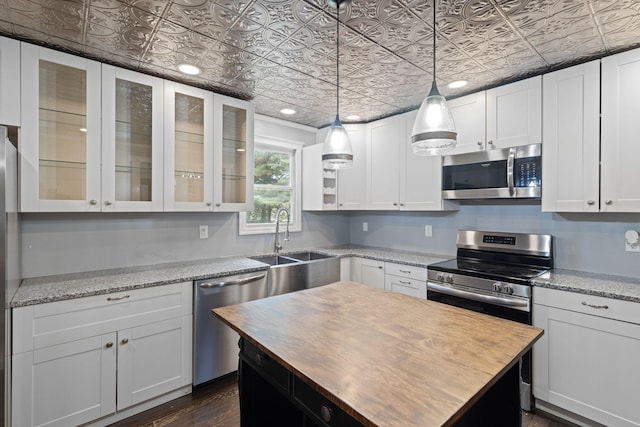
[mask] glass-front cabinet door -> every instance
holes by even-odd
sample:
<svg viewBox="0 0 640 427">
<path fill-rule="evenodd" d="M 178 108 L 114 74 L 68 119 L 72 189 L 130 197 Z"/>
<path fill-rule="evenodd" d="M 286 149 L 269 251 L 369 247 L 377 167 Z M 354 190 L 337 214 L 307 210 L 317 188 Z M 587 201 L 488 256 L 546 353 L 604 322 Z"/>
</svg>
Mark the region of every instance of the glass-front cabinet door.
<svg viewBox="0 0 640 427">
<path fill-rule="evenodd" d="M 100 211 L 101 192 L 100 187 L 100 83 L 101 67 L 97 62 L 21 42 L 21 66 L 22 124 L 19 143 L 20 159 L 21 212 L 74 211 Z"/>
<path fill-rule="evenodd" d="M 254 119 L 254 107 L 250 103 L 221 95 L 215 94 L 214 99 L 214 211 L 251 211 L 253 207 L 253 195 L 254 131 L 253 127 Z"/>
<path fill-rule="evenodd" d="M 102 211 L 163 211 L 163 206 L 163 83 L 162 79 L 103 64 L 102 69 Z"/>
<path fill-rule="evenodd" d="M 164 81 L 164 211 L 211 211 L 213 207 L 213 93 L 211 92 L 169 81 Z"/>
</svg>

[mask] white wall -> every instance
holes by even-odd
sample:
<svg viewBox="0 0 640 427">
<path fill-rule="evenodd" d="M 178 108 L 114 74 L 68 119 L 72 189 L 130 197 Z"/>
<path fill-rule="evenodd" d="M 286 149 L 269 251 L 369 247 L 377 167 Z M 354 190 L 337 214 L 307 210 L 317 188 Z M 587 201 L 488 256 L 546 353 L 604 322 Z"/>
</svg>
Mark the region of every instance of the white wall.
<svg viewBox="0 0 640 427">
<path fill-rule="evenodd" d="M 522 232 L 553 235 L 556 267 L 559 268 L 640 278 L 640 252 L 625 252 L 624 232 L 629 229 L 640 230 L 640 214 L 567 214 L 541 213 L 539 204 L 464 204 L 458 212 L 440 213 L 429 213 L 405 212 L 389 213 L 359 212 L 350 217 L 351 243 L 433 253 L 454 256 L 456 251 L 455 242 L 457 229 Z M 424 225 L 433 225 L 433 237 L 424 237 Z M 365 220 L 368 224 L 368 232 L 362 232 L 362 224 Z"/>
</svg>

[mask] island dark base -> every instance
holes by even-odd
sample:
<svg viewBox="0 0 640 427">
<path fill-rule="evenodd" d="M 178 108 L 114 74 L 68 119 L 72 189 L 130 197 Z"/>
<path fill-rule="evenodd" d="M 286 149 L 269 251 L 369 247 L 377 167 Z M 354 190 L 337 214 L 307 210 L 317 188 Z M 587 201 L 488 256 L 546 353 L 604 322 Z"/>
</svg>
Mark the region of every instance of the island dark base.
<svg viewBox="0 0 640 427">
<path fill-rule="evenodd" d="M 364 425 L 336 406 L 318 392 L 296 377 L 284 367 L 269 357 L 245 340 L 241 338 L 238 373 L 241 419 L 241 427 L 252 427 L 273 425 L 309 427 L 314 426 L 342 426 L 347 427 Z M 505 374 L 472 406 L 452 425 L 458 427 L 484 426 L 517 427 L 521 426 L 521 417 L 519 395 L 519 371 L 517 364 Z"/>
</svg>

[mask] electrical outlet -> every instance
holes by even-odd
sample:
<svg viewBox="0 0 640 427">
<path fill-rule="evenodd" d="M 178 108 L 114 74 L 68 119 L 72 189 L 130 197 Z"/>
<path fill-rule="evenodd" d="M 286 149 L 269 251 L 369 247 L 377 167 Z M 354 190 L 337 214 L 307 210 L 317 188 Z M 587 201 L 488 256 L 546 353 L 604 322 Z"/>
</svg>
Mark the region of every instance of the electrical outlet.
<svg viewBox="0 0 640 427">
<path fill-rule="evenodd" d="M 640 233 L 635 230 L 628 230 L 625 234 L 625 250 L 628 252 L 640 252 Z"/>
<path fill-rule="evenodd" d="M 200 225 L 199 228 L 199 233 L 200 239 L 207 239 L 208 237 L 208 226 L 206 225 Z"/>
<path fill-rule="evenodd" d="M 362 225 L 362 230 L 363 232 L 367 232 L 368 230 L 368 224 L 367 222 L 363 222 Z"/>
<path fill-rule="evenodd" d="M 430 225 L 425 225 L 425 237 L 432 237 L 432 226 Z"/>
</svg>

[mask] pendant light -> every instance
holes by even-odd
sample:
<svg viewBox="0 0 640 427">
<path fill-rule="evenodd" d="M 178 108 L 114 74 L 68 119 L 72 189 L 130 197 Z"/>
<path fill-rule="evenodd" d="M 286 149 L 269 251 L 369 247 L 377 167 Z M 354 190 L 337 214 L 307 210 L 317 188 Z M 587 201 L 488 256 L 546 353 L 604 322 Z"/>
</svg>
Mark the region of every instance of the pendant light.
<svg viewBox="0 0 640 427">
<path fill-rule="evenodd" d="M 348 4 L 351 0 L 326 0 L 327 4 L 332 7 L 336 6 L 336 116 L 334 121 L 330 126 L 329 132 L 324 142 L 322 157 L 323 168 L 328 169 L 347 169 L 351 167 L 353 162 L 353 154 L 350 139 L 339 118 L 339 10 L 340 4 Z"/>
<path fill-rule="evenodd" d="M 455 147 L 456 143 L 457 134 L 453 117 L 446 104 L 445 98 L 439 93 L 436 82 L 436 0 L 434 0 L 433 9 L 433 81 L 431 89 L 427 97 L 423 100 L 414 123 L 411 139 L 413 153 L 418 156 L 423 156 L 438 155 L 449 151 Z"/>
</svg>

